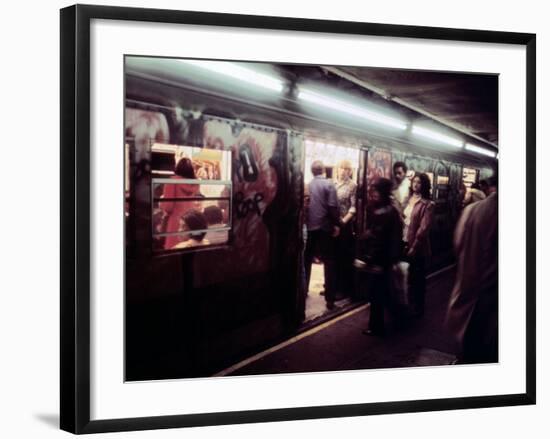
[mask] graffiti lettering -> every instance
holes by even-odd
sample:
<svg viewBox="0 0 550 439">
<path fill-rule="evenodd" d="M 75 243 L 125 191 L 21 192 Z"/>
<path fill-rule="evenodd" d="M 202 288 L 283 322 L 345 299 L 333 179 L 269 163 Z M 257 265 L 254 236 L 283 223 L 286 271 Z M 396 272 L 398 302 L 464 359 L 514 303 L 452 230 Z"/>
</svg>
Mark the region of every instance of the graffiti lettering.
<svg viewBox="0 0 550 439">
<path fill-rule="evenodd" d="M 246 182 L 255 182 L 258 178 L 259 172 L 257 164 L 253 154 L 251 146 L 245 143 L 239 146 L 239 151 L 238 155 L 242 168 L 242 176 Z"/>
<path fill-rule="evenodd" d="M 261 216 L 260 203 L 264 199 L 264 195 L 261 193 L 256 193 L 253 197 L 245 199 L 244 192 L 237 192 L 234 198 L 235 210 L 237 218 L 243 218 L 247 216 L 250 212 L 255 212 L 259 216 Z"/>
</svg>

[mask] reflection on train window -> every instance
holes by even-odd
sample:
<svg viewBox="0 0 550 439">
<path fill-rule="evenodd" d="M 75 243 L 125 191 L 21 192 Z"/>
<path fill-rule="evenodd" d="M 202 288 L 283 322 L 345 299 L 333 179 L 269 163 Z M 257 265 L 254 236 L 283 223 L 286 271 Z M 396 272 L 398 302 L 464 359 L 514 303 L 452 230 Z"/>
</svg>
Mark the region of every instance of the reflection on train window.
<svg viewBox="0 0 550 439">
<path fill-rule="evenodd" d="M 182 146 L 153 144 L 152 149 L 152 220 L 153 246 L 155 251 L 165 251 L 200 248 L 228 243 L 231 226 L 231 203 L 232 193 L 230 152 Z M 154 159 L 157 154 L 163 157 Z M 167 165 L 170 161 L 172 170 Z"/>
</svg>

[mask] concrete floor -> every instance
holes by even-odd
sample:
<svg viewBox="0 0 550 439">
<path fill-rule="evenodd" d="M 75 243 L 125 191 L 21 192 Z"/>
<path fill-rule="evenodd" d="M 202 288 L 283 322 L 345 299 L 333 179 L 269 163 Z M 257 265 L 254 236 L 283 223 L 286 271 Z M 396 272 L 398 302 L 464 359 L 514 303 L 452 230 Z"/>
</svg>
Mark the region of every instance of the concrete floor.
<svg viewBox="0 0 550 439">
<path fill-rule="evenodd" d="M 386 334 L 383 338 L 364 335 L 361 331 L 367 327 L 369 316 L 369 304 L 363 304 L 331 320 L 325 322 L 283 343 L 238 364 L 226 370 L 222 375 L 245 375 L 310 372 L 420 366 L 448 365 L 456 362 L 456 347 L 444 327 L 444 320 L 450 293 L 454 282 L 454 268 L 440 273 L 428 279 L 425 314 L 423 318 L 412 321 L 407 325 L 394 321 L 386 314 Z M 312 303 L 309 313 L 311 317 L 322 308 L 320 304 L 312 305 L 320 300 L 324 308 L 324 298 L 316 293 L 309 299 Z"/>
</svg>

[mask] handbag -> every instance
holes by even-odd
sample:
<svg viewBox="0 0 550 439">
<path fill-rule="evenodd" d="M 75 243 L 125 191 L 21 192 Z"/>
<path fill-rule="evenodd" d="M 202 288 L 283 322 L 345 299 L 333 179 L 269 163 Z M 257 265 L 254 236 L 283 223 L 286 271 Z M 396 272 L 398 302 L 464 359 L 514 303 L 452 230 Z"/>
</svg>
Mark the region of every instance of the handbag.
<svg viewBox="0 0 550 439">
<path fill-rule="evenodd" d="M 408 283 L 409 263 L 404 261 L 400 261 L 392 266 L 391 275 L 391 296 L 392 300 L 395 304 L 400 305 L 406 306 L 409 304 L 408 295 Z"/>
</svg>

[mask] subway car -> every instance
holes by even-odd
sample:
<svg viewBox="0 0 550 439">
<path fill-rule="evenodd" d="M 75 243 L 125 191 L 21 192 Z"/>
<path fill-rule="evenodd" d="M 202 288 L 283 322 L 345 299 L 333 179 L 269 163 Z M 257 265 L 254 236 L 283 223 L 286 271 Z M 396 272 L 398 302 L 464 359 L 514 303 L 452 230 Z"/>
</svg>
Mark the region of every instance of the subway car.
<svg viewBox="0 0 550 439">
<path fill-rule="evenodd" d="M 453 264 L 452 233 L 461 209 L 461 188 L 491 175 L 498 168 L 497 150 L 462 132 L 458 132 L 334 72 L 338 69 L 308 65 L 213 61 L 129 56 L 125 57 L 125 246 L 126 377 L 127 381 L 210 376 L 242 360 L 360 303 L 361 294 L 349 294 L 353 299 L 332 311 L 310 316 L 304 279 L 304 189 L 311 178 L 311 162 L 323 160 L 328 178 L 333 178 L 339 160 L 351 161 L 357 189 L 357 213 L 353 224 L 357 237 L 366 229 L 369 184 L 379 176 L 391 178 L 393 162 L 403 161 L 411 172 L 426 172 L 430 178 L 435 209 L 430 236 L 433 256 L 429 268 L 432 273 Z M 199 210 L 205 214 L 197 219 L 186 213 Z M 182 162 L 190 163 L 192 168 L 185 170 Z"/>
</svg>

